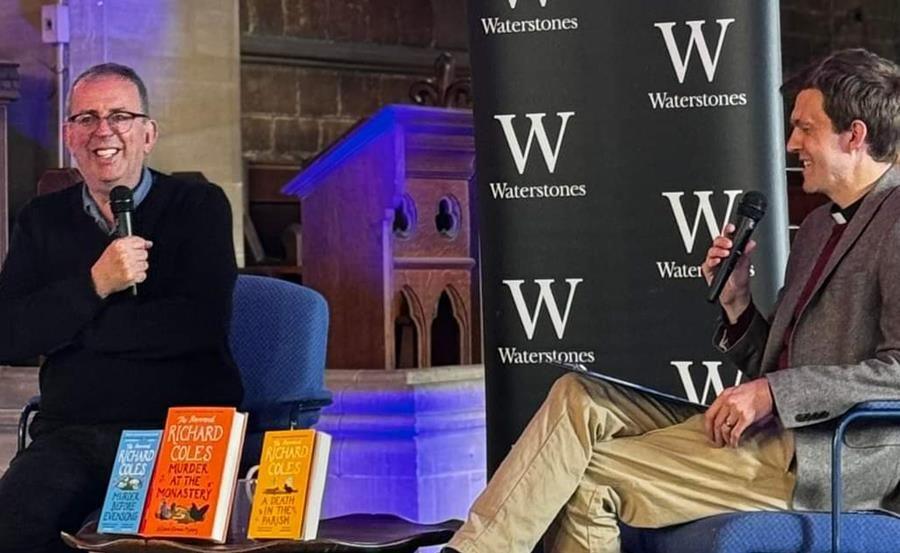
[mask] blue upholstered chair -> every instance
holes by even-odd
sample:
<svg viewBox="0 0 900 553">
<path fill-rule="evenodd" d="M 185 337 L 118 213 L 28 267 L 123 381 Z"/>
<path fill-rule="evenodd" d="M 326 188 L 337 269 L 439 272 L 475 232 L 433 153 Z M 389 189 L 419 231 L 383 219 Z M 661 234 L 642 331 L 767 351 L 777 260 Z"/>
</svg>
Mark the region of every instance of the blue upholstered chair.
<svg viewBox="0 0 900 553">
<path fill-rule="evenodd" d="M 244 397 L 241 409 L 250 414 L 242 459 L 242 469 L 258 463 L 262 437 L 266 430 L 309 427 L 317 422 L 321 408 L 331 403 L 331 394 L 324 388 L 324 374 L 328 325 L 328 309 L 325 299 L 318 293 L 308 288 L 285 281 L 267 277 L 240 275 L 235 288 L 230 343 L 234 359 L 240 370 L 244 387 Z"/>
<path fill-rule="evenodd" d="M 323 296 L 308 288 L 273 278 L 239 275 L 234 292 L 230 344 L 234 359 L 240 370 L 245 392 L 241 409 L 250 414 L 242 461 L 243 469 L 258 462 L 262 436 L 266 430 L 309 427 L 317 421 L 321 408 L 331 403 L 331 396 L 324 386 L 324 375 L 328 320 L 328 308 Z M 24 409 L 19 422 L 18 446 L 20 450 L 25 447 L 28 422 L 32 413 L 39 409 L 39 396 L 35 396 Z"/>
<path fill-rule="evenodd" d="M 892 553 L 900 552 L 900 519 L 883 513 L 871 512 L 841 513 L 841 451 L 847 426 L 860 419 L 900 419 L 900 401 L 877 401 L 858 404 L 841 418 L 834 435 L 832 468 L 832 512 L 770 512 L 736 513 L 715 516 L 680 525 L 658 529 L 636 529 L 622 525 L 622 549 L 629 553 Z"/>
</svg>

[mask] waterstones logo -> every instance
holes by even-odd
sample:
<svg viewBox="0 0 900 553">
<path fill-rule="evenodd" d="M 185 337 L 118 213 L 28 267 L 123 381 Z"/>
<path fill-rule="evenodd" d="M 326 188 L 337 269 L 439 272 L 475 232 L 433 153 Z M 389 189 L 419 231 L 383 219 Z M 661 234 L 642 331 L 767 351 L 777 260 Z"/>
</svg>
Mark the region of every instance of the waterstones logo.
<svg viewBox="0 0 900 553">
<path fill-rule="evenodd" d="M 551 146 L 543 120 L 547 113 L 526 113 L 525 116 L 531 123 L 524 148 L 521 144 L 514 127 L 513 122 L 517 116 L 513 114 L 494 115 L 494 119 L 500 123 L 511 154 L 520 175 L 524 174 L 535 137 L 547 168 L 550 174 L 554 173 L 569 119 L 575 116 L 575 111 L 569 112 L 557 112 L 557 116 L 560 120 L 555 146 Z"/>
<path fill-rule="evenodd" d="M 662 109 L 669 110 L 699 108 L 709 108 L 743 106 L 747 105 L 747 93 L 716 94 L 682 95 L 669 93 L 670 92 L 652 92 L 648 93 L 652 110 Z"/>
<path fill-rule="evenodd" d="M 547 113 L 525 113 L 524 117 L 530 124 L 523 141 L 515 128 L 522 126 L 517 114 L 499 114 L 494 116 L 502 131 L 509 151 L 519 175 L 523 175 L 534 157 L 531 152 L 538 151 L 549 174 L 555 173 L 570 120 L 574 120 L 575 111 L 561 111 L 546 122 Z M 499 200 L 571 198 L 587 196 L 587 190 L 585 184 L 571 183 L 515 183 L 495 181 L 489 183 L 492 197 Z M 555 133 L 555 139 L 550 137 Z"/>
<path fill-rule="evenodd" d="M 703 361 L 700 367 L 696 367 L 692 361 L 671 361 L 671 365 L 675 368 L 679 376 L 688 400 L 697 403 L 708 404 L 725 389 L 721 372 L 722 361 Z M 702 389 L 697 388 L 693 375 L 697 372 L 701 373 L 703 382 Z M 743 373 L 737 370 L 733 386 L 739 385 L 743 377 Z M 713 395 L 709 396 L 711 391 Z"/>
<path fill-rule="evenodd" d="M 498 347 L 498 353 L 502 364 L 531 365 L 554 363 L 572 363 L 581 364 L 594 363 L 596 359 L 595 351 L 560 351 L 556 350 L 544 351 L 536 351 L 520 350 L 515 347 Z"/>
<path fill-rule="evenodd" d="M 564 339 L 578 285 L 585 279 L 577 278 L 568 278 L 564 280 L 567 290 L 562 285 L 556 285 L 556 279 L 536 279 L 532 281 L 534 286 L 527 286 L 530 292 L 537 286 L 537 297 L 530 304 L 522 287 L 527 281 L 519 279 L 502 280 L 503 285 L 508 289 L 527 340 L 532 341 L 538 328 L 538 324 L 542 317 L 548 317 L 558 341 Z M 498 355 L 504 364 L 536 364 L 552 362 L 569 363 L 590 363 L 595 361 L 595 351 L 565 351 L 555 350 L 541 351 L 521 350 L 516 347 L 498 347 Z M 565 291 L 564 303 L 559 302 L 556 297 L 562 287 Z"/>
<path fill-rule="evenodd" d="M 496 35 L 529 33 L 571 31 L 577 30 L 579 23 L 577 17 L 540 17 L 524 19 L 503 18 L 496 16 L 480 18 L 485 35 Z M 511 9 L 515 10 L 520 3 L 533 2 L 546 9 L 550 0 L 507 0 Z"/>
<path fill-rule="evenodd" d="M 706 20 L 697 20 L 685 22 L 691 31 L 685 54 L 681 55 L 673 32 L 676 22 L 665 22 L 655 23 L 654 27 L 660 30 L 663 38 L 674 70 L 680 84 L 684 83 L 692 55 L 695 49 L 701 60 L 708 82 L 713 83 L 728 28 L 736 19 L 716 19 L 719 26 L 719 34 L 716 46 L 715 55 L 711 56 L 703 29 Z"/>
<path fill-rule="evenodd" d="M 584 280 L 580 278 L 564 279 L 568 286 L 568 292 L 566 298 L 564 311 L 561 311 L 552 287 L 556 279 L 536 279 L 532 282 L 538 287 L 538 296 L 533 308 L 529 307 L 522 291 L 522 286 L 526 280 L 503 280 L 502 282 L 509 290 L 528 341 L 532 340 L 542 312 L 545 307 L 558 339 L 563 340 L 575 294 L 578 286 Z"/>
<path fill-rule="evenodd" d="M 696 209 L 690 218 L 683 202 L 684 192 L 664 192 L 660 194 L 667 200 L 687 255 L 693 254 L 699 235 L 703 235 L 702 246 L 707 246 L 718 234 L 730 218 L 737 197 L 741 194 L 743 190 L 725 190 L 718 194 L 711 190 L 700 190 L 692 193 L 696 200 Z M 662 260 L 656 262 L 657 270 L 661 279 L 681 279 L 702 278 L 700 266 L 672 260 Z M 714 194 L 723 195 L 727 198 L 727 207 L 717 215 L 712 202 Z M 705 227 L 706 233 L 701 232 L 701 226 Z M 717 205 L 723 203 L 719 201 Z"/>
<path fill-rule="evenodd" d="M 731 24 L 735 22 L 734 18 L 716 20 L 718 27 L 718 36 L 715 43 L 714 53 L 711 52 L 704 29 L 705 20 L 693 20 L 684 22 L 690 32 L 683 55 L 675 35 L 677 22 L 660 22 L 653 24 L 660 32 L 674 72 L 679 84 L 684 85 L 692 60 L 698 57 L 708 83 L 713 83 L 715 79 L 728 30 Z M 655 110 L 662 109 L 666 110 L 739 107 L 748 105 L 748 96 L 746 92 L 680 94 L 667 91 L 647 92 L 651 108 Z"/>
<path fill-rule="evenodd" d="M 721 192 L 727 197 L 727 206 L 717 219 L 711 199 L 715 191 L 709 190 L 693 191 L 693 195 L 697 200 L 697 207 L 690 225 L 682 200 L 685 192 L 664 192 L 660 194 L 668 201 L 687 254 L 691 254 L 694 249 L 702 220 L 708 232 L 710 241 L 716 237 L 729 219 L 733 209 L 736 198 L 741 194 L 743 190 L 726 190 Z"/>
<path fill-rule="evenodd" d="M 495 199 L 509 200 L 522 199 L 552 199 L 561 198 L 582 197 L 587 195 L 586 185 L 570 185 L 566 184 L 554 185 L 539 184 L 531 185 L 521 185 L 515 184 L 511 185 L 507 182 L 490 182 L 491 195 Z"/>
</svg>

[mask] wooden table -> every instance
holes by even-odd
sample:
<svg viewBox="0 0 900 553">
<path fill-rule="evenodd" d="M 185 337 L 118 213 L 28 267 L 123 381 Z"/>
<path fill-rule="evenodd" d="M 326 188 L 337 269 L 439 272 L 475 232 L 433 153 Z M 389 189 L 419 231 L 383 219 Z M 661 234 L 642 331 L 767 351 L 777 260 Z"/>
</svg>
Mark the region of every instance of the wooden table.
<svg viewBox="0 0 900 553">
<path fill-rule="evenodd" d="M 96 523 L 88 524 L 74 536 L 62 532 L 63 541 L 73 548 L 101 553 L 210 553 L 217 552 L 240 553 L 355 553 L 413 553 L 418 547 L 445 544 L 462 523 L 458 519 L 435 524 L 422 524 L 414 523 L 393 515 L 357 514 L 322 520 L 319 527 L 318 539 L 310 541 L 290 541 L 286 540 L 254 541 L 218 545 L 193 541 L 180 541 L 104 535 L 96 533 Z"/>
</svg>

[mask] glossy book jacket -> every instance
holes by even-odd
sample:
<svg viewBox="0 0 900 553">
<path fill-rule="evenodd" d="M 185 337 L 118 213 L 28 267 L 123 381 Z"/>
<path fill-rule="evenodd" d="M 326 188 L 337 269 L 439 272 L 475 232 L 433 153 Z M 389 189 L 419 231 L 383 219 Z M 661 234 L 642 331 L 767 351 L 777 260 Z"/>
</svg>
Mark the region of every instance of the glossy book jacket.
<svg viewBox="0 0 900 553">
<path fill-rule="evenodd" d="M 224 543 L 233 500 L 246 424 L 246 415 L 232 408 L 214 407 L 174 407 L 169 409 L 160 451 L 140 534 L 149 537 L 179 537 L 210 540 L 220 543 Z"/>
<path fill-rule="evenodd" d="M 162 430 L 124 430 L 121 436 L 98 525 L 98 533 L 132 534 L 138 533 L 150 483 L 158 453 Z"/>
<path fill-rule="evenodd" d="M 317 531 L 327 473 L 328 457 L 330 451 L 331 437 L 326 433 L 306 429 L 265 432 L 247 537 L 254 539 L 315 539 Z"/>
</svg>

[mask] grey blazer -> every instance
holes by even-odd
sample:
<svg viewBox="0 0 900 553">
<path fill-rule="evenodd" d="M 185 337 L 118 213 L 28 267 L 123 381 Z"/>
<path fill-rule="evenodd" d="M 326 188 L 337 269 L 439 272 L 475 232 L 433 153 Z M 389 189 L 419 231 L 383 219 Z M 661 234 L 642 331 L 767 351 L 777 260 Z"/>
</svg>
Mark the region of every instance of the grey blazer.
<svg viewBox="0 0 900 553">
<path fill-rule="evenodd" d="M 796 321 L 790 344 L 789 369 L 775 371 L 784 337 L 804 287 L 834 224 L 829 204 L 816 209 L 805 219 L 794 240 L 786 271 L 785 285 L 780 293 L 774 316 L 768 321 L 757 311 L 749 328 L 739 340 L 720 348 L 750 379 L 766 375 L 773 393 L 776 413 L 784 427 L 795 431 L 796 486 L 793 503 L 795 509 L 830 510 L 830 443 L 836 419 L 859 401 L 900 398 L 900 191 L 900 167 L 894 165 L 875 184 L 846 228 L 809 300 Z M 900 498 L 897 490 L 900 473 L 900 427 L 889 423 L 860 423 L 849 431 L 843 462 L 845 509 L 884 509 L 900 513 Z"/>
</svg>

